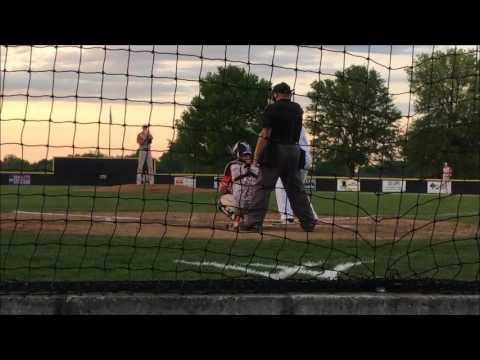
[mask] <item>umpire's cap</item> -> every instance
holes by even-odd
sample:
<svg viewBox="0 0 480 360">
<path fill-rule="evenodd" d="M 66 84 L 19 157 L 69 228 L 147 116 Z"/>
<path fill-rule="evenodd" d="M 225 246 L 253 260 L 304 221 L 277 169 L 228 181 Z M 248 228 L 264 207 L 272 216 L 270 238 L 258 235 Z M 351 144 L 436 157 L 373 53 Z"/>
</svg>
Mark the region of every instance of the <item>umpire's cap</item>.
<svg viewBox="0 0 480 360">
<path fill-rule="evenodd" d="M 281 82 L 273 87 L 272 92 L 272 93 L 285 94 L 290 95 L 292 92 L 289 85 L 284 82 Z"/>
</svg>

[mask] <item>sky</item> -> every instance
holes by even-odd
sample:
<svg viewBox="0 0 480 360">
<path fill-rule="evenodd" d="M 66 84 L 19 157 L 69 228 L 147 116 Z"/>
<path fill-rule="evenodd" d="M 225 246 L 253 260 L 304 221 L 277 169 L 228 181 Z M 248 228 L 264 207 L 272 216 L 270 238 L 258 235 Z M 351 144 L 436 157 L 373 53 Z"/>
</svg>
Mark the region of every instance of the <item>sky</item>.
<svg viewBox="0 0 480 360">
<path fill-rule="evenodd" d="M 305 96 L 314 80 L 334 79 L 335 72 L 351 65 L 365 65 L 378 71 L 385 80 L 394 101 L 404 116 L 414 116 L 415 112 L 405 69 L 412 65 L 412 59 L 422 53 L 432 54 L 432 46 L 380 46 L 308 45 L 302 46 L 280 45 L 180 45 L 176 46 L 150 45 L 80 45 L 56 46 L 37 45 L 33 46 L 0 46 L 0 117 L 0 158 L 12 153 L 30 161 L 92 151 L 100 146 L 102 152 L 113 156 L 132 154 L 136 148 L 136 135 L 144 123 L 149 123 L 154 140 L 152 149 L 156 158 L 168 149 L 168 143 L 175 138 L 174 124 L 199 90 L 198 80 L 225 64 L 239 66 L 273 83 L 285 81 L 295 89 L 295 100 L 306 109 L 310 102 Z M 452 46 L 435 46 L 435 50 L 444 50 Z M 456 46 L 460 48 L 478 50 L 475 46 Z M 108 124 L 110 111 L 112 115 L 112 125 Z M 404 117 L 403 126 L 409 126 Z M 109 131 L 112 139 L 109 145 Z"/>
</svg>

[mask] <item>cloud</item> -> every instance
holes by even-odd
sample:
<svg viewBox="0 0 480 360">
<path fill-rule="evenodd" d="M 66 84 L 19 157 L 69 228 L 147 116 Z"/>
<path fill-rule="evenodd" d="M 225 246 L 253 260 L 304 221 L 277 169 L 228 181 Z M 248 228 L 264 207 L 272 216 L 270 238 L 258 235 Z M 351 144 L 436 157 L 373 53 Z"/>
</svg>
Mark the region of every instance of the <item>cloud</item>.
<svg viewBox="0 0 480 360">
<path fill-rule="evenodd" d="M 295 87 L 300 102 L 306 106 L 309 102 L 300 95 L 306 95 L 313 80 L 332 78 L 335 73 L 351 65 L 365 65 L 378 71 L 388 83 L 391 94 L 403 94 L 409 91 L 405 68 L 411 66 L 412 56 L 423 52 L 430 53 L 433 46 L 423 46 L 351 45 L 311 45 L 298 47 L 290 45 L 125 45 L 40 46 L 2 46 L 0 65 L 5 72 L 4 92 L 7 96 L 18 93 L 41 96 L 73 97 L 77 96 L 120 100 L 151 101 L 188 103 L 194 95 L 198 94 L 198 79 L 222 66 L 231 64 L 242 67 L 262 78 L 275 82 L 286 81 Z M 437 49 L 445 49 L 449 46 L 438 46 Z"/>
</svg>

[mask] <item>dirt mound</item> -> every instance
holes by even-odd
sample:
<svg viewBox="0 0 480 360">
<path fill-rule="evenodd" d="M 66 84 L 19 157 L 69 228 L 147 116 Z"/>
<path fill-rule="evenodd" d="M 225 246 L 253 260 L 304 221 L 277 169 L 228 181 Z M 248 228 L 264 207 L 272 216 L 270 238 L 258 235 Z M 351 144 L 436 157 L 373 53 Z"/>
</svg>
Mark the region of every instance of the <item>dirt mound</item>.
<svg viewBox="0 0 480 360">
<path fill-rule="evenodd" d="M 166 184 L 143 185 L 129 184 L 125 184 L 123 185 L 107 186 L 103 186 L 83 188 L 81 191 L 86 191 L 93 192 L 96 188 L 96 192 L 104 193 L 102 192 L 124 193 L 142 193 L 143 191 L 153 193 L 186 193 L 190 194 L 193 192 L 197 193 L 200 192 L 216 192 L 216 189 L 194 188 L 178 185 L 177 186 Z"/>
<path fill-rule="evenodd" d="M 108 213 L 104 212 L 86 213 L 68 213 L 68 219 L 65 214 L 23 212 L 15 214 L 11 213 L 0 213 L 0 230 L 5 231 L 49 232 L 70 234 L 122 236 L 159 237 L 203 239 L 265 239 L 320 240 L 358 240 L 367 242 L 401 240 L 407 241 L 431 239 L 436 241 L 466 238 L 470 238 L 478 235 L 477 225 L 473 224 L 453 223 L 449 221 L 433 221 L 406 219 L 374 221 L 368 218 L 339 218 L 323 217 L 313 233 L 305 234 L 298 224 L 286 226 L 273 226 L 271 214 L 265 221 L 263 235 L 247 233 L 238 234 L 234 231 L 228 230 L 226 226 L 229 222 L 227 218 L 218 214 L 208 213 L 176 213 L 154 212 L 142 213 L 134 212 Z"/>
</svg>

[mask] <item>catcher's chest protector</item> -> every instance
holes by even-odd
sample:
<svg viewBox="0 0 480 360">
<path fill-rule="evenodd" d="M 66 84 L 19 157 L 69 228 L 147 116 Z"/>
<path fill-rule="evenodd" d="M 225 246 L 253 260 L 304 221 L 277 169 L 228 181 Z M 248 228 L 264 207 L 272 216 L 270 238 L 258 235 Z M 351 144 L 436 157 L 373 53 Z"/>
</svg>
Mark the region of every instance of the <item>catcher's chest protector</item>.
<svg viewBox="0 0 480 360">
<path fill-rule="evenodd" d="M 231 175 L 232 183 L 232 193 L 240 208 L 243 208 L 249 205 L 253 199 L 254 195 L 254 186 L 256 183 L 258 176 L 258 168 L 253 168 L 240 161 L 234 161 L 226 165 Z"/>
</svg>

